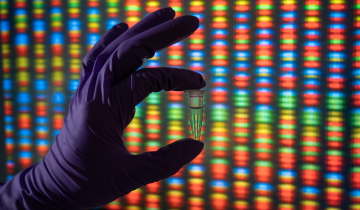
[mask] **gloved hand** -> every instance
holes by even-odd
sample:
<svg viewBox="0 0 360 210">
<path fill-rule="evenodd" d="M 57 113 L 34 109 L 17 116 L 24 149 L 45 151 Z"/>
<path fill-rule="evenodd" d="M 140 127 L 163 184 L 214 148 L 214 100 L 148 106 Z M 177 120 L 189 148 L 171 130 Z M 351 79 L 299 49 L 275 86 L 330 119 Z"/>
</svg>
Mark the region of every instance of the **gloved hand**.
<svg viewBox="0 0 360 210">
<path fill-rule="evenodd" d="M 203 143 L 192 139 L 183 139 L 170 144 L 156 151 L 133 155 L 126 149 L 122 140 L 123 132 L 126 127 L 132 120 L 135 113 L 135 106 L 152 92 L 175 90 L 198 89 L 203 88 L 206 84 L 201 75 L 189 70 L 174 68 L 144 68 L 136 71 L 142 64 L 144 58 L 150 58 L 154 56 L 155 52 L 165 48 L 191 35 L 199 27 L 199 22 L 196 17 L 188 15 L 173 19 L 176 14 L 169 6 L 154 12 L 129 29 L 126 23 L 120 23 L 109 30 L 92 49 L 83 60 L 83 68 L 78 88 L 69 106 L 69 113 L 64 119 L 64 125 L 43 161 L 26 169 L 15 176 L 0 189 L 0 209 L 4 210 L 27 209 L 41 210 L 70 209 L 86 209 L 104 205 L 142 186 L 171 176 L 196 157 L 203 149 Z"/>
</svg>

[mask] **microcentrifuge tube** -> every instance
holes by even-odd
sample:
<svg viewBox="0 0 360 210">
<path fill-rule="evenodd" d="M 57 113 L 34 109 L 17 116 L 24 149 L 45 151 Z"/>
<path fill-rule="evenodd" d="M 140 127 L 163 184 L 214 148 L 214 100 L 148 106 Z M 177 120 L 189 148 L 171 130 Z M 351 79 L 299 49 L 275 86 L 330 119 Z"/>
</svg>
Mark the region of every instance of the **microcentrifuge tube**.
<svg viewBox="0 0 360 210">
<path fill-rule="evenodd" d="M 194 140 L 200 140 L 201 129 L 202 125 L 203 111 L 203 94 L 208 90 L 186 90 L 185 93 L 187 92 L 189 93 L 190 109 L 190 122 Z"/>
</svg>

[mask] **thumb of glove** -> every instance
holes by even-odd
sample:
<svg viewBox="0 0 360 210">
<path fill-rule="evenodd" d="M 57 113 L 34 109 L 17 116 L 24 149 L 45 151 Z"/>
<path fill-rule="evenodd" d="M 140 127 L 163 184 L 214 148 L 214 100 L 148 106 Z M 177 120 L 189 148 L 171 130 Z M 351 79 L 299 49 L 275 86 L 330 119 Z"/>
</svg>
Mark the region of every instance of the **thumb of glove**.
<svg viewBox="0 0 360 210">
<path fill-rule="evenodd" d="M 146 185 L 150 183 L 156 182 L 171 176 L 178 172 L 182 167 L 191 161 L 199 155 L 203 149 L 204 145 L 203 142 L 188 138 L 186 139 L 179 140 L 159 149 L 159 150 L 151 152 L 146 152 L 138 155 L 134 155 L 129 161 L 133 167 L 127 172 L 131 173 L 132 178 L 143 185 Z"/>
</svg>

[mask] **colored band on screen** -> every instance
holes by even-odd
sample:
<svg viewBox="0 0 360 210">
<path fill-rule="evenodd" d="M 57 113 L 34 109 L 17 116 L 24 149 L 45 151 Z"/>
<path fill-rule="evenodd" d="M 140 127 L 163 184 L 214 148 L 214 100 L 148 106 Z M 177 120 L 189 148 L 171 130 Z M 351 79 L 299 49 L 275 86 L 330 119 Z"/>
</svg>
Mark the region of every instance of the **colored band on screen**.
<svg viewBox="0 0 360 210">
<path fill-rule="evenodd" d="M 319 187 L 321 182 L 320 175 L 321 166 L 320 165 L 320 153 L 322 149 L 322 144 L 320 136 L 321 128 L 320 107 L 321 109 L 320 93 L 319 91 L 323 84 L 321 84 L 321 68 L 325 68 L 322 65 L 321 55 L 322 51 L 321 38 L 321 10 L 322 6 L 320 0 L 306 0 L 304 7 L 304 21 L 303 26 L 304 32 L 302 36 L 304 40 L 302 48 L 302 57 L 303 77 L 301 78 L 302 84 L 301 99 L 302 101 L 301 116 L 300 120 L 301 124 L 300 134 L 301 138 L 301 151 L 300 151 L 302 163 L 300 169 L 300 177 L 301 181 L 300 196 L 301 201 L 300 206 L 301 209 L 315 209 L 319 208 L 321 191 Z"/>
<path fill-rule="evenodd" d="M 254 193 L 254 199 L 253 208 L 259 210 L 264 208 L 269 209 L 273 208 L 274 203 L 273 202 L 274 187 L 273 183 L 274 179 L 274 164 L 273 160 L 274 152 L 274 118 L 275 120 L 273 102 L 274 94 L 273 88 L 274 62 L 273 52 L 275 48 L 274 43 L 274 10 L 274 2 L 271 0 L 258 0 L 256 3 L 256 8 L 255 13 L 256 17 L 255 46 L 255 65 L 254 63 L 255 71 L 255 81 L 254 122 L 254 133 L 253 138 L 255 155 L 254 156 L 253 174 L 255 183 L 253 183 L 252 189 Z"/>
<path fill-rule="evenodd" d="M 278 95 L 279 99 L 279 110 L 278 133 L 278 143 L 279 147 L 278 152 L 278 164 L 279 171 L 277 172 L 278 178 L 278 190 L 279 210 L 292 210 L 296 209 L 297 190 L 296 183 L 297 172 L 296 167 L 297 159 L 296 155 L 297 151 L 297 137 L 296 139 L 298 123 L 297 113 L 299 101 L 296 82 L 298 79 L 299 72 L 297 68 L 298 64 L 297 46 L 298 34 L 298 28 L 297 24 L 298 16 L 298 1 L 294 1 L 282 0 L 280 6 L 281 10 L 280 29 L 280 43 L 279 80 L 279 86 L 280 86 Z"/>
<path fill-rule="evenodd" d="M 353 34 L 350 35 L 353 36 L 353 40 L 351 48 L 352 54 L 352 68 L 351 77 L 352 81 L 351 86 L 351 120 L 351 131 L 350 151 L 351 163 L 350 176 L 346 177 L 346 178 L 350 177 L 351 192 L 346 192 L 350 197 L 351 204 L 350 207 L 351 210 L 360 210 L 360 120 L 359 122 L 360 116 L 360 63 L 360 4 L 360 0 L 355 0 L 351 9 L 351 13 L 353 21 L 352 25 L 353 29 Z"/>
<path fill-rule="evenodd" d="M 229 140 L 230 142 L 229 133 L 231 130 L 230 123 L 229 106 L 228 108 L 229 98 L 229 91 L 228 87 L 229 75 L 229 38 L 230 27 L 228 23 L 229 19 L 229 2 L 220 0 L 212 0 L 211 5 L 210 30 L 208 31 L 211 42 L 211 51 L 208 53 L 212 56 L 209 62 L 211 68 L 210 70 L 212 74 L 208 79 L 210 88 L 209 94 L 211 106 L 204 105 L 204 107 L 210 109 L 211 113 L 209 122 L 210 132 L 210 136 L 208 140 L 209 144 L 206 148 L 210 147 L 210 178 L 209 182 L 207 184 L 209 187 L 209 200 L 205 208 L 220 209 L 225 209 L 229 207 L 229 196 L 228 196 L 230 184 L 228 180 L 230 168 L 229 151 Z"/>
<path fill-rule="evenodd" d="M 234 162 L 233 175 L 235 181 L 232 184 L 233 192 L 235 199 L 233 205 L 236 210 L 250 209 L 251 203 L 249 199 L 251 187 L 249 174 L 251 170 L 250 161 L 251 150 L 250 149 L 250 122 L 251 118 L 250 95 L 250 76 L 251 72 L 250 65 L 250 36 L 251 32 L 250 27 L 250 19 L 252 15 L 250 12 L 250 1 L 246 0 L 239 0 L 234 2 L 235 13 L 234 14 L 235 19 L 233 43 L 234 47 L 235 62 L 233 67 L 236 71 L 233 77 L 235 90 L 233 94 L 234 113 L 233 120 L 233 140 L 235 143 L 233 150 L 234 154 L 233 159 Z"/>
</svg>

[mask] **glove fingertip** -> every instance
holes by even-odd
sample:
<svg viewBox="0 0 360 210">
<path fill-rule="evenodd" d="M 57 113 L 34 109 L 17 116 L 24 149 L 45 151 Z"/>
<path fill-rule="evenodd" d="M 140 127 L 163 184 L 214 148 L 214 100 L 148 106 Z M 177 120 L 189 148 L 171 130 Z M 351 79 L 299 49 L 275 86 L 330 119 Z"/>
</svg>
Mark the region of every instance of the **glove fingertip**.
<svg viewBox="0 0 360 210">
<path fill-rule="evenodd" d="M 204 143 L 201 141 L 197 141 L 201 149 L 202 151 L 204 147 Z"/>
<path fill-rule="evenodd" d="M 199 20 L 196 16 L 191 15 L 187 15 L 190 20 L 190 22 L 191 22 L 194 29 L 194 31 L 199 28 L 200 21 Z"/>
<path fill-rule="evenodd" d="M 166 7 L 162 8 L 150 14 L 154 14 L 153 13 L 159 16 L 163 16 L 165 20 L 166 19 L 172 19 L 174 18 L 176 14 L 174 10 L 175 9 L 173 9 L 170 7 Z"/>
<path fill-rule="evenodd" d="M 117 27 L 120 29 L 128 29 L 128 24 L 124 22 L 120 22 L 122 23 L 117 24 Z"/>
<path fill-rule="evenodd" d="M 202 151 L 204 147 L 204 143 L 200 141 L 196 141 L 198 152 L 196 156 L 193 158 L 196 158 Z"/>
<path fill-rule="evenodd" d="M 182 157 L 177 160 L 177 162 L 181 165 L 187 164 L 187 163 L 192 161 L 194 159 L 200 154 L 204 147 L 204 143 L 200 141 L 189 138 L 185 139 L 184 139 L 182 143 L 178 147 L 178 151 L 177 151 L 179 156 L 176 157 Z"/>
<path fill-rule="evenodd" d="M 202 80 L 201 83 L 203 89 L 206 85 L 206 82 L 203 78 L 202 76 Z"/>
<path fill-rule="evenodd" d="M 168 13 L 174 14 L 172 15 L 175 16 L 175 10 L 171 8 L 173 7 L 165 7 L 164 10 L 165 11 Z"/>
</svg>

